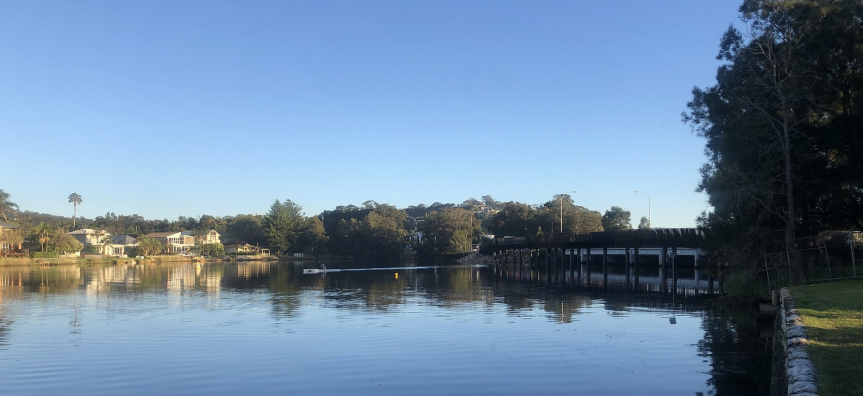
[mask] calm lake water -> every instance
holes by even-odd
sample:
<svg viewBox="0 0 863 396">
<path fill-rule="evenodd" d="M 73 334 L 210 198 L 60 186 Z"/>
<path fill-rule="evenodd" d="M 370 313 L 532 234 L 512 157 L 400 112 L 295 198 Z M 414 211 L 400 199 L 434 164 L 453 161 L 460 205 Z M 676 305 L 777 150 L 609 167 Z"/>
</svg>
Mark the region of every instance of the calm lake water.
<svg viewBox="0 0 863 396">
<path fill-rule="evenodd" d="M 317 268 L 318 264 L 308 261 L 302 263 L 206 264 L 199 270 L 193 264 L 120 266 L 0 268 L 0 392 L 5 395 L 225 395 L 252 394 L 377 395 L 768 395 L 770 378 L 770 339 L 762 338 L 755 316 L 740 310 L 707 306 L 702 299 L 629 291 L 600 290 L 503 278 L 490 267 L 450 266 L 422 268 L 359 269 L 394 265 L 331 262 L 328 267 L 354 270 L 304 276 L 302 268 Z"/>
</svg>

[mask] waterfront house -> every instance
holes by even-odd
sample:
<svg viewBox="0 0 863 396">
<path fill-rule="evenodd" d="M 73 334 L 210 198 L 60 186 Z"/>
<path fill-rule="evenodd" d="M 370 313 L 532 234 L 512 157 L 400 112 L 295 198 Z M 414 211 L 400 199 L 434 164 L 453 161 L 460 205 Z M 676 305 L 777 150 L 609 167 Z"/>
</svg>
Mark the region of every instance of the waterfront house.
<svg viewBox="0 0 863 396">
<path fill-rule="evenodd" d="M 95 246 L 100 254 L 108 255 L 112 255 L 113 250 L 112 246 L 103 244 L 103 240 L 106 238 L 112 238 L 112 235 L 105 230 L 83 229 L 67 233 L 74 237 L 77 240 L 83 244 L 84 248 Z M 111 241 L 113 245 L 113 239 Z"/>
<path fill-rule="evenodd" d="M 114 235 L 112 238 L 112 242 L 108 249 L 110 249 L 106 254 L 117 256 L 126 256 L 129 249 L 137 246 L 137 239 L 128 235 Z"/>
<path fill-rule="evenodd" d="M 100 238 L 107 236 L 110 236 L 110 234 L 92 229 L 82 229 L 74 231 L 68 233 L 81 243 L 86 247 L 94 245 L 98 245 L 101 243 Z"/>
<path fill-rule="evenodd" d="M 155 232 L 146 235 L 147 238 L 152 238 L 157 240 L 164 246 L 167 253 L 188 253 L 195 245 L 195 238 L 188 232 Z"/>
<path fill-rule="evenodd" d="M 260 253 L 260 249 L 257 246 L 248 244 L 248 243 L 240 241 L 232 241 L 232 242 L 224 244 L 225 252 L 227 254 L 256 254 Z"/>
<path fill-rule="evenodd" d="M 13 224 L 4 222 L 0 222 L 0 252 L 19 250 L 22 248 L 23 236 L 23 227 Z M 18 243 L 13 243 L 11 239 L 17 239 Z M 9 238 L 13 236 L 19 236 L 21 237 Z"/>
<path fill-rule="evenodd" d="M 220 234 L 215 230 L 211 230 L 205 234 L 198 236 L 198 241 L 199 239 L 200 244 L 214 244 L 221 243 L 220 238 Z"/>
</svg>

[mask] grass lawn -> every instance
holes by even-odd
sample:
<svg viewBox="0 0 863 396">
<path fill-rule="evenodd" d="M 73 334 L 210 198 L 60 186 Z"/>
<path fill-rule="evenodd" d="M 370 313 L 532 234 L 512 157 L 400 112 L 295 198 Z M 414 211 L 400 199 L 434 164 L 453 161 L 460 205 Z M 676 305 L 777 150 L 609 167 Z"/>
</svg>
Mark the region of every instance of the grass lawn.
<svg viewBox="0 0 863 396">
<path fill-rule="evenodd" d="M 805 286 L 791 287 L 791 294 L 795 299 L 811 343 L 808 349 L 817 371 L 820 396 L 855 395 L 863 395 L 863 281 L 855 280 Z"/>
</svg>

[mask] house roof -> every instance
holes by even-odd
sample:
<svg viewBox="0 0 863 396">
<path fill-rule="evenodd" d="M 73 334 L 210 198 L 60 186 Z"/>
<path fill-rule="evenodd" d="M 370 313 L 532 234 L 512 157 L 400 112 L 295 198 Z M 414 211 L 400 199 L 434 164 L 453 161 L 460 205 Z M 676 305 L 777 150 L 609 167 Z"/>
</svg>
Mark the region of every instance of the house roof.
<svg viewBox="0 0 863 396">
<path fill-rule="evenodd" d="M 95 230 L 91 229 L 79 229 L 81 230 L 77 230 L 70 232 L 69 233 L 69 234 L 74 235 L 85 235 L 93 233 L 95 233 Z"/>
<path fill-rule="evenodd" d="M 8 228 L 13 229 L 22 228 L 21 226 L 5 222 L 0 222 L 0 228 Z"/>
<path fill-rule="evenodd" d="M 151 238 L 162 238 L 180 234 L 180 232 L 155 232 L 153 233 L 147 234 L 146 237 Z"/>
<path fill-rule="evenodd" d="M 137 241 L 135 238 L 128 235 L 115 235 L 112 239 L 112 244 L 133 245 L 137 243 Z"/>
</svg>

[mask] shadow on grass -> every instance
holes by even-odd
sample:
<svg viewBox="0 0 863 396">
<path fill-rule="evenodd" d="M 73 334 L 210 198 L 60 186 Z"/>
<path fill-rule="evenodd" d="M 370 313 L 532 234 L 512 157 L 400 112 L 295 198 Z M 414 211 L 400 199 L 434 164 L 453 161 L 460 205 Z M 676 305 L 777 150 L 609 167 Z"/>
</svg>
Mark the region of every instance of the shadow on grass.
<svg viewBox="0 0 863 396">
<path fill-rule="evenodd" d="M 849 395 L 863 395 L 863 281 L 855 280 L 808 286 L 794 287 L 792 291 L 805 326 L 810 345 L 808 349 L 817 371 L 819 389 L 822 396 Z"/>
</svg>

